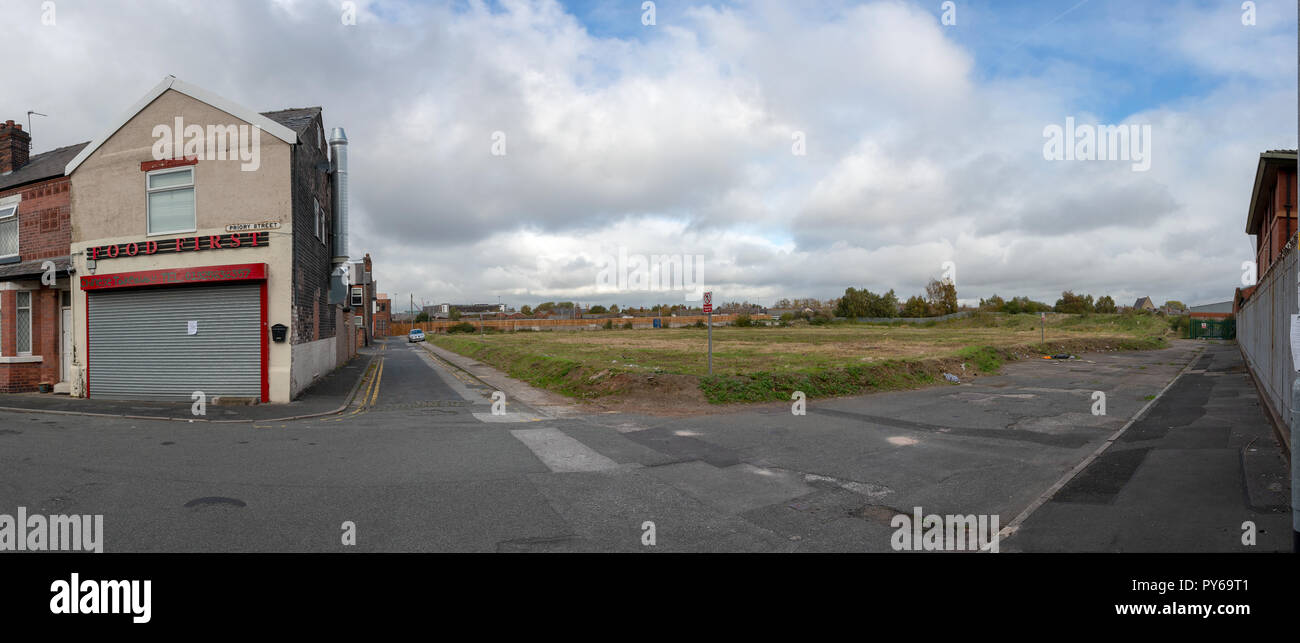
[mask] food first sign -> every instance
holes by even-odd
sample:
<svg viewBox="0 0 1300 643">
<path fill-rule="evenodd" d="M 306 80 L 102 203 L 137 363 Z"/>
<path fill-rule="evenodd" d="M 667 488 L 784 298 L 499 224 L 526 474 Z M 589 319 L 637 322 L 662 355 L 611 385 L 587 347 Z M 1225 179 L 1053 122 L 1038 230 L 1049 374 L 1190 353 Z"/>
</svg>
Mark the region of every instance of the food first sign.
<svg viewBox="0 0 1300 643">
<path fill-rule="evenodd" d="M 86 248 L 86 258 L 98 261 L 123 257 L 148 256 L 159 254 L 189 252 L 247 247 L 260 247 L 269 245 L 269 233 L 265 231 L 252 231 L 248 232 L 176 238 L 164 240 L 147 240 Z"/>
</svg>

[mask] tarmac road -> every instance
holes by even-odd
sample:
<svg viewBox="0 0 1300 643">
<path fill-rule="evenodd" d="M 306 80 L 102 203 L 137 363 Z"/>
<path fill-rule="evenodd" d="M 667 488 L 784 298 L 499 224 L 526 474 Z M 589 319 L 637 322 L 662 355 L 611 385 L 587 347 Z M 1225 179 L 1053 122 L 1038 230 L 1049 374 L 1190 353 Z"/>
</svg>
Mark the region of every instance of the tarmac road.
<svg viewBox="0 0 1300 643">
<path fill-rule="evenodd" d="M 394 337 L 374 350 L 376 366 L 351 409 L 337 416 L 290 422 L 206 424 L 0 412 L 0 513 L 104 514 L 106 551 L 891 551 L 892 517 L 899 513 L 996 514 L 1004 527 L 1101 446 L 1196 357 L 1199 361 L 1072 484 L 1041 504 L 1002 544 L 1001 550 L 1262 551 L 1289 548 L 1286 467 L 1232 345 L 1181 343 L 1161 351 L 1096 354 L 1065 362 L 1031 360 L 1009 364 L 1001 376 L 922 390 L 809 402 L 804 417 L 770 406 L 684 420 L 600 413 L 561 417 L 507 398 L 504 415 L 492 414 L 492 387 L 439 359 L 424 347 Z M 1240 524 L 1248 519 L 1261 527 L 1256 546 L 1240 544 Z M 1095 390 L 1107 395 L 1107 415 L 1092 414 Z M 356 546 L 341 543 L 344 522 L 356 525 Z"/>
</svg>

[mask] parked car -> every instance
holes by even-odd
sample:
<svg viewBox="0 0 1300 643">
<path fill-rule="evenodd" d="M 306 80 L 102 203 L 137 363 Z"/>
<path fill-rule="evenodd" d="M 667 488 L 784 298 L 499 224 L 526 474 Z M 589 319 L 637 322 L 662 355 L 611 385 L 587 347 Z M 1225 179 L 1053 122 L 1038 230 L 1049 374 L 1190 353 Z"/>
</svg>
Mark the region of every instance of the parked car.
<svg viewBox="0 0 1300 643">
<path fill-rule="evenodd" d="M 425 335 L 423 330 L 419 329 L 412 329 L 408 334 L 408 343 L 425 341 Z"/>
</svg>

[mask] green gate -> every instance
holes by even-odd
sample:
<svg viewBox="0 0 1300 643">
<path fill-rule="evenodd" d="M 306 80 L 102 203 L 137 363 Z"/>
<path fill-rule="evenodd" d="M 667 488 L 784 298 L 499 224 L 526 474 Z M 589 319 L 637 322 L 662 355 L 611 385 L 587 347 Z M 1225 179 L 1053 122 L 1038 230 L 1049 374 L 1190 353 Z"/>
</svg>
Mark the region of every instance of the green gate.
<svg viewBox="0 0 1300 643">
<path fill-rule="evenodd" d="M 1217 319 L 1191 318 L 1189 326 L 1189 338 L 1235 339 L 1235 319 Z"/>
</svg>

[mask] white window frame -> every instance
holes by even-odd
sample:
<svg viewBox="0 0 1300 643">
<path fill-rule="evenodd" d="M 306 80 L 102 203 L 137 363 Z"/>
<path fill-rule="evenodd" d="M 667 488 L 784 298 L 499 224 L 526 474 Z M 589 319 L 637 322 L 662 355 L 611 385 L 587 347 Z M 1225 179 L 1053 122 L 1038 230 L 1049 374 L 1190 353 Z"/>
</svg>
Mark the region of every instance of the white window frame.
<svg viewBox="0 0 1300 643">
<path fill-rule="evenodd" d="M 322 210 L 318 199 L 313 198 L 315 225 L 315 235 L 323 244 L 325 243 L 324 226 L 324 219 Z"/>
<path fill-rule="evenodd" d="M 195 165 L 165 168 L 147 172 L 145 177 L 146 199 L 146 236 L 155 236 L 194 232 L 197 232 L 197 189 L 195 171 Z M 165 231 L 154 231 L 151 227 L 151 215 L 149 211 L 149 194 L 187 189 L 192 190 L 194 197 L 194 222 L 193 227 L 186 229 L 180 229 Z M 159 174 L 177 173 L 187 170 L 190 174 L 190 185 L 154 189 L 150 187 L 150 177 Z"/>
<path fill-rule="evenodd" d="M 19 202 L 13 202 L 11 203 L 0 203 L 0 221 L 4 221 L 11 218 L 17 223 Z M 19 243 L 15 253 L 8 255 L 0 256 L 0 260 L 12 257 L 17 257 L 21 256 L 20 236 L 20 230 L 16 226 L 16 233 L 19 238 Z"/>
<path fill-rule="evenodd" d="M 18 290 L 15 295 L 15 350 L 17 356 L 31 356 L 33 340 L 32 331 L 32 310 L 34 306 L 33 298 L 30 290 Z M 29 345 L 25 351 L 18 347 L 17 342 L 20 335 L 18 331 L 18 320 L 19 314 L 25 309 L 28 313 L 28 339 Z M 27 306 L 24 308 L 20 301 L 21 295 L 25 293 L 28 295 Z"/>
</svg>

